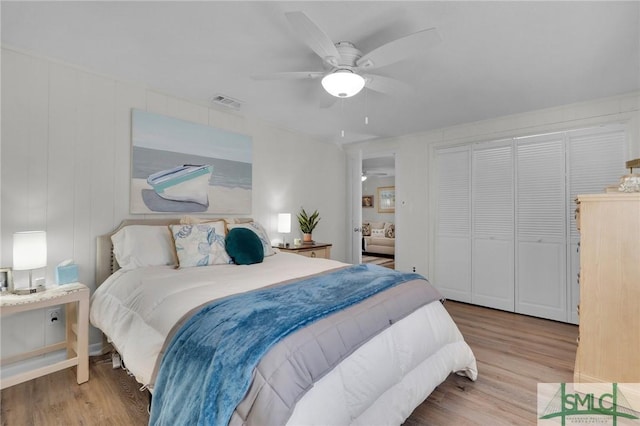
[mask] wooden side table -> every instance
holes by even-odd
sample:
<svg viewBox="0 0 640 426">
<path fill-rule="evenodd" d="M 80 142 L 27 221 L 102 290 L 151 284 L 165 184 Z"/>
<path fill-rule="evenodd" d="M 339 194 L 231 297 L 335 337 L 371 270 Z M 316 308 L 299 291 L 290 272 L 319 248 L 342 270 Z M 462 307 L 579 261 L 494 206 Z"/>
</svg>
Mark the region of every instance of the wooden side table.
<svg viewBox="0 0 640 426">
<path fill-rule="evenodd" d="M 309 244 L 293 245 L 288 247 L 276 246 L 278 249 L 284 252 L 289 252 L 312 258 L 323 258 L 330 259 L 330 251 L 333 244 L 325 243 L 313 243 Z"/>
<path fill-rule="evenodd" d="M 0 360 L 0 365 L 9 364 L 54 351 L 66 349 L 68 358 L 54 364 L 38 368 L 11 376 L 3 379 L 0 384 L 0 390 L 5 388 L 73 366 L 77 366 L 77 384 L 87 382 L 89 378 L 88 348 L 89 310 L 89 289 L 81 283 L 71 283 L 29 295 L 21 295 L 7 294 L 0 297 L 0 316 L 65 304 L 66 306 L 66 340 L 62 342 L 51 345 L 28 352 L 5 358 Z"/>
</svg>

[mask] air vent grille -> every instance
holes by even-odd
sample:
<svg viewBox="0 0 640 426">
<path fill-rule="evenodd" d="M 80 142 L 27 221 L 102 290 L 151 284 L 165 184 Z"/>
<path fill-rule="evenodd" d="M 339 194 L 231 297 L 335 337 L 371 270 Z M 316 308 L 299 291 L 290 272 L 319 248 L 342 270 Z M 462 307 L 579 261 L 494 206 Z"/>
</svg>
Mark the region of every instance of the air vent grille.
<svg viewBox="0 0 640 426">
<path fill-rule="evenodd" d="M 242 107 L 242 102 L 238 100 L 225 95 L 220 94 L 216 94 L 210 98 L 210 102 L 230 109 L 238 110 Z"/>
</svg>

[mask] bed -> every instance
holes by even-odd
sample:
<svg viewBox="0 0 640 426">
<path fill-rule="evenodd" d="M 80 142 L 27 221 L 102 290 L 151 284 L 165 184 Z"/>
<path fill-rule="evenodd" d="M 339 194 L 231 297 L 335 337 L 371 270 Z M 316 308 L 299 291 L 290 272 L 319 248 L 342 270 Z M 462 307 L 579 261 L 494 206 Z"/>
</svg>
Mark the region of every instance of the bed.
<svg viewBox="0 0 640 426">
<path fill-rule="evenodd" d="M 423 278 L 374 266 L 350 265 L 328 259 L 313 259 L 289 253 L 271 253 L 259 263 L 241 266 L 229 263 L 198 267 L 176 267 L 171 260 L 171 233 L 144 240 L 145 250 L 139 250 L 136 238 L 129 236 L 126 245 L 142 257 L 121 270 L 111 237 L 132 229 L 156 229 L 177 224 L 178 220 L 139 220 L 124 222 L 113 232 L 98 238 L 97 288 L 91 299 L 90 319 L 92 324 L 101 330 L 121 356 L 128 371 L 154 395 L 150 424 L 194 424 L 233 424 L 401 424 L 450 373 L 458 373 L 475 381 L 478 372 L 474 355 L 445 309 L 437 292 Z M 190 326 L 195 338 L 209 329 L 198 325 L 204 311 L 215 313 L 219 305 L 230 304 L 229 319 L 243 306 L 259 306 L 262 292 L 271 300 L 277 298 L 272 292 L 282 292 L 285 301 L 300 293 L 313 298 L 316 281 L 323 295 L 317 303 L 330 303 L 328 296 L 352 286 L 355 294 L 335 296 L 339 303 L 349 304 L 334 310 L 316 306 L 316 302 L 300 302 L 306 309 L 331 312 L 310 320 L 265 346 L 264 352 L 254 364 L 240 365 L 240 369 L 249 370 L 248 385 L 234 390 L 239 381 L 232 374 L 215 389 L 212 383 L 219 383 L 202 372 L 209 368 L 217 377 L 223 369 L 209 361 L 225 351 L 222 343 L 239 341 L 252 333 L 235 325 L 227 327 L 237 333 L 232 339 L 229 334 L 206 350 L 216 355 L 203 354 L 205 344 L 183 340 Z M 158 261 L 148 253 L 168 244 Z M 374 281 L 388 287 L 364 294 Z M 269 322 L 269 328 L 258 332 L 261 337 L 277 327 Z M 195 404 L 195 412 L 187 414 L 178 411 Z M 292 313 L 284 315 L 286 321 L 296 321 Z M 243 397 L 229 400 L 226 395 L 235 393 Z M 229 415 L 216 418 L 230 405 Z M 233 344 L 228 351 L 238 351 Z"/>
</svg>

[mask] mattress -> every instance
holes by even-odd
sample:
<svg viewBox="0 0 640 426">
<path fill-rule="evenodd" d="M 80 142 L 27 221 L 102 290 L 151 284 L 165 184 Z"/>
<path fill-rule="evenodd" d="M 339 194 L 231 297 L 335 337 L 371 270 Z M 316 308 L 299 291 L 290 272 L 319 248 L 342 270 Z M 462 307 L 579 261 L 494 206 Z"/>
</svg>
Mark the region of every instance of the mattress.
<svg viewBox="0 0 640 426">
<path fill-rule="evenodd" d="M 288 423 L 293 424 L 369 424 L 373 421 L 392 424 L 402 422 L 421 401 L 452 372 L 459 372 L 475 380 L 477 373 L 475 358 L 453 322 L 440 302 L 432 302 L 394 324 L 359 348 L 321 379 L 298 402 Z M 279 253 L 264 259 L 263 263 L 248 266 L 222 265 L 176 270 L 169 266 L 156 266 L 116 272 L 103 283 L 92 296 L 90 315 L 91 323 L 102 330 L 122 356 L 126 367 L 141 384 L 149 384 L 165 339 L 173 327 L 184 315 L 204 302 L 290 280 L 344 267 L 347 264 L 327 259 L 310 259 L 290 253 Z"/>
</svg>

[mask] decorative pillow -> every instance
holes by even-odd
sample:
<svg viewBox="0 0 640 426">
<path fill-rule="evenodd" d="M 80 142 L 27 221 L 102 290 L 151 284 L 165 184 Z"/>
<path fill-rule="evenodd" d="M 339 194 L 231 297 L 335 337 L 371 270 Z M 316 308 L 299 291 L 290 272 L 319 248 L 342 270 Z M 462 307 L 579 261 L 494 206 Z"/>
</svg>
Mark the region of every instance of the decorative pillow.
<svg viewBox="0 0 640 426">
<path fill-rule="evenodd" d="M 171 225 L 170 227 L 174 237 L 176 250 L 180 268 L 221 264 L 227 264 L 231 263 L 231 259 L 225 249 L 225 241 L 224 222 L 220 221 L 206 224 L 184 225 Z"/>
<path fill-rule="evenodd" d="M 388 238 L 395 238 L 395 227 L 393 223 L 385 223 L 384 232 L 384 236 Z"/>
<path fill-rule="evenodd" d="M 370 222 L 371 229 L 384 229 L 385 222 Z"/>
<path fill-rule="evenodd" d="M 176 265 L 177 261 L 173 239 L 168 226 L 130 225 L 121 229 L 112 236 L 113 250 L 116 260 L 122 269 L 129 270 L 147 266 L 170 265 Z"/>
<path fill-rule="evenodd" d="M 236 228 L 231 230 L 230 230 L 225 240 L 225 243 L 227 252 L 235 264 L 242 265 L 248 265 L 262 262 L 264 258 L 264 251 L 262 242 L 255 232 L 249 229 L 243 228 Z"/>
<path fill-rule="evenodd" d="M 369 223 L 368 222 L 364 222 L 362 226 L 362 230 L 363 236 L 371 236 L 371 227 Z"/>
<path fill-rule="evenodd" d="M 384 238 L 385 234 L 384 229 L 372 229 L 371 232 L 371 236 L 374 237 L 380 238 Z"/>
<path fill-rule="evenodd" d="M 260 239 L 263 245 L 264 257 L 267 257 L 275 254 L 275 250 L 271 246 L 271 241 L 266 231 L 259 222 L 254 222 L 238 224 L 228 224 L 227 227 L 230 232 L 232 229 L 243 228 L 249 229 L 256 233 L 256 234 Z"/>
</svg>

